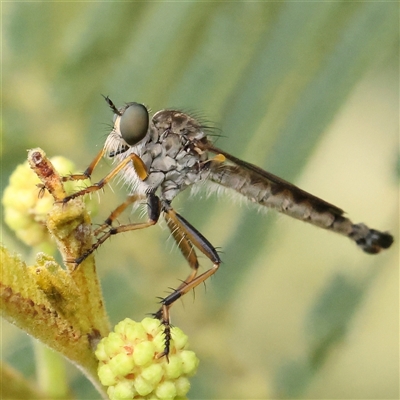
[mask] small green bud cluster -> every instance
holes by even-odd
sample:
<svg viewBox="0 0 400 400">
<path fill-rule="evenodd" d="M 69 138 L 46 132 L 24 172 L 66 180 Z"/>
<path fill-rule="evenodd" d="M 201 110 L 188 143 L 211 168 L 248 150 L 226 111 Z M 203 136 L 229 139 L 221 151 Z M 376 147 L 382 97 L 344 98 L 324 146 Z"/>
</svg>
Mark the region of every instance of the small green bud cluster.
<svg viewBox="0 0 400 400">
<path fill-rule="evenodd" d="M 170 328 L 172 337 L 169 356 L 157 358 L 164 351 L 165 341 L 164 330 L 158 319 L 146 318 L 141 322 L 136 322 L 127 318 L 116 325 L 114 331 L 100 341 L 95 354 L 99 361 L 98 373 L 101 383 L 108 387 L 108 394 L 111 400 L 128 399 L 184 399 L 190 388 L 190 384 L 188 378 L 196 373 L 199 361 L 194 352 L 186 349 L 188 344 L 188 337 L 177 327 Z"/>
</svg>

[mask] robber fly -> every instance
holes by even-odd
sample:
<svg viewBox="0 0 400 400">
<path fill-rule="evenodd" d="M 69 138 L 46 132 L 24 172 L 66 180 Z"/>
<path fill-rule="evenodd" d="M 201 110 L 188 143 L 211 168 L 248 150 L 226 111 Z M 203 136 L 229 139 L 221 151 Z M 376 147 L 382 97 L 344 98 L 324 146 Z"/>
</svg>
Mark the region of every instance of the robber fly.
<svg viewBox="0 0 400 400">
<path fill-rule="evenodd" d="M 142 104 L 130 102 L 118 109 L 109 98 L 104 98 L 114 113 L 113 128 L 106 140 L 104 146 L 83 174 L 68 176 L 66 180 L 88 179 L 103 156 L 115 160 L 115 167 L 100 181 L 65 198 L 64 203 L 76 197 L 97 191 L 105 186 L 117 175 L 121 175 L 130 191 L 126 201 L 114 210 L 103 224 L 94 232 L 97 240 L 91 248 L 74 261 L 78 265 L 112 235 L 123 232 L 141 229 L 154 225 L 162 214 L 173 237 L 191 269 L 189 276 L 170 294 L 161 300 L 161 308 L 153 315 L 164 324 L 165 336 L 165 349 L 162 355 L 168 356 L 170 343 L 169 309 L 174 302 L 214 274 L 222 262 L 214 246 L 194 227 L 171 207 L 172 200 L 185 189 L 201 182 L 209 181 L 240 193 L 252 202 L 271 208 L 295 218 L 348 237 L 352 240 L 366 253 L 375 254 L 390 247 L 393 241 L 392 234 L 371 229 L 362 223 L 355 224 L 345 216 L 343 210 L 250 163 L 241 160 L 218 148 L 207 138 L 206 129 L 198 120 L 187 114 L 176 110 L 162 110 L 155 113 L 150 120 L 148 109 Z M 113 226 L 113 222 L 128 206 L 138 202 L 147 204 L 147 221 Z M 195 248 L 204 254 L 212 263 L 212 267 L 198 275 L 199 265 Z"/>
</svg>

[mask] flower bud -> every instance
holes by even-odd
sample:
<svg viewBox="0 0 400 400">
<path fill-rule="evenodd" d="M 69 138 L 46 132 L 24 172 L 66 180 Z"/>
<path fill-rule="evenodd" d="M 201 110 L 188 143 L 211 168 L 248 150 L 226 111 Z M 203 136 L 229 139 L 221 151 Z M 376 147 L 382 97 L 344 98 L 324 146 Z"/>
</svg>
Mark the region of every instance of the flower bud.
<svg viewBox="0 0 400 400">
<path fill-rule="evenodd" d="M 107 337 L 101 340 L 95 353 L 99 360 L 98 375 L 103 385 L 108 386 L 107 393 L 112 400 L 127 399 L 184 399 L 190 388 L 188 377 L 195 374 L 199 361 L 193 352 L 186 349 L 188 342 L 187 336 L 178 328 L 171 328 L 170 357 L 157 357 L 165 349 L 164 328 L 157 319 L 146 318 L 140 323 L 126 319 L 117 324 L 114 331 Z"/>
</svg>

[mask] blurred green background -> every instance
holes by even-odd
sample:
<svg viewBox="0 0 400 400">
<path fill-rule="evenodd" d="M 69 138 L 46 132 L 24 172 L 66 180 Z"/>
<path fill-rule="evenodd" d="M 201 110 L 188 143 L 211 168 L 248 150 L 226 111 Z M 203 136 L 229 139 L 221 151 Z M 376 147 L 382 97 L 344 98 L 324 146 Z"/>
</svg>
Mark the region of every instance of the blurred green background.
<svg viewBox="0 0 400 400">
<path fill-rule="evenodd" d="M 2 189 L 16 165 L 24 161 L 27 148 L 42 147 L 48 156 L 63 155 L 74 160 L 79 169 L 83 171 L 102 145 L 109 130 L 112 115 L 100 94 L 108 95 L 118 106 L 128 101 L 143 102 L 153 110 L 174 107 L 197 113 L 221 130 L 217 145 L 286 179 L 346 210 L 352 219 L 398 235 L 398 189 L 399 33 L 398 4 L 383 2 L 282 2 L 2 2 Z M 220 250 L 224 262 L 215 277 L 173 307 L 172 322 L 189 334 L 191 344 L 201 361 L 189 398 L 196 399 L 316 398 L 321 399 L 397 399 L 399 395 L 399 359 L 398 246 L 376 257 L 363 254 L 349 240 L 273 213 L 265 213 L 227 197 L 190 196 L 184 192 L 173 202 L 176 208 Z M 163 225 L 113 238 L 97 251 L 97 265 L 110 318 L 113 324 L 126 317 L 138 320 L 157 309 L 157 297 L 186 277 L 188 267 Z M 2 325 L 2 358 L 33 379 L 35 375 L 34 355 L 29 337 L 4 321 Z M 96 222 L 101 222 L 126 196 L 125 188 L 115 182 L 101 199 Z M 98 395 L 78 370 L 69 365 L 70 386 L 77 399 L 95 399 Z M 27 250 L 4 225 L 2 238 L 7 246 L 28 256 Z M 105 161 L 94 176 L 99 180 L 110 168 Z M 202 268 L 209 268 L 209 261 L 201 256 Z"/>
</svg>

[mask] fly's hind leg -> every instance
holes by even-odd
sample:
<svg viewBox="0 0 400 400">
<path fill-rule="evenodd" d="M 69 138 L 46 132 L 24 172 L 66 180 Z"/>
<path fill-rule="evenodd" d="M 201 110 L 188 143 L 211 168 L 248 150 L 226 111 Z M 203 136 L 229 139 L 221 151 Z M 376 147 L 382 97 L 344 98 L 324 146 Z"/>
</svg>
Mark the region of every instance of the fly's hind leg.
<svg viewBox="0 0 400 400">
<path fill-rule="evenodd" d="M 129 205 L 138 201 L 143 197 L 134 195 L 128 197 L 128 199 L 113 211 L 107 219 L 95 232 L 96 235 L 100 235 L 96 242 L 84 253 L 77 259 L 66 261 L 75 263 L 77 267 L 81 263 L 111 236 L 124 232 L 146 228 L 157 223 L 161 209 L 160 199 L 153 193 L 149 193 L 147 196 L 147 206 L 148 220 L 145 222 L 134 223 L 122 225 L 115 227 L 111 226 L 115 220 Z"/>
<path fill-rule="evenodd" d="M 168 357 L 170 349 L 171 332 L 169 311 L 174 302 L 206 280 L 216 272 L 221 262 L 220 258 L 216 250 L 212 245 L 202 234 L 180 215 L 170 208 L 164 209 L 164 216 L 175 240 L 184 256 L 192 269 L 191 274 L 169 295 L 161 300 L 161 308 L 153 315 L 160 320 L 164 327 L 165 341 L 164 351 L 158 355 L 158 359 L 164 356 Z M 210 269 L 197 276 L 199 264 L 194 250 L 194 246 L 209 258 L 213 265 Z"/>
<path fill-rule="evenodd" d="M 182 286 L 193 280 L 196 276 L 198 271 L 199 265 L 197 257 L 192 243 L 186 234 L 186 233 L 180 226 L 176 224 L 176 219 L 171 218 L 171 213 L 165 213 L 164 215 L 165 219 L 174 239 L 176 242 L 183 255 L 187 261 L 192 271 L 191 273 L 182 284 Z"/>
<path fill-rule="evenodd" d="M 189 265 L 192 270 L 190 274 L 181 284 L 176 290 L 178 290 L 183 286 L 187 284 L 193 280 L 197 276 L 199 265 L 196 253 L 193 245 L 185 233 L 181 226 L 176 224 L 176 219 L 171 218 L 171 217 L 168 213 L 164 213 L 164 217 L 173 237 L 178 246 Z M 154 317 L 162 320 L 163 312 L 163 308 L 160 308 L 157 312 L 153 314 Z"/>
</svg>

